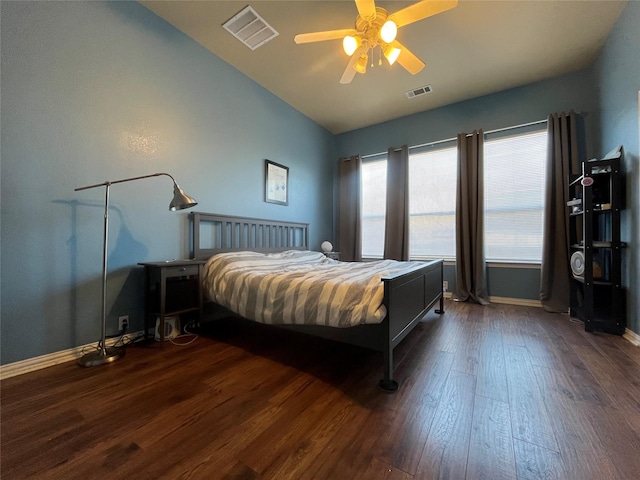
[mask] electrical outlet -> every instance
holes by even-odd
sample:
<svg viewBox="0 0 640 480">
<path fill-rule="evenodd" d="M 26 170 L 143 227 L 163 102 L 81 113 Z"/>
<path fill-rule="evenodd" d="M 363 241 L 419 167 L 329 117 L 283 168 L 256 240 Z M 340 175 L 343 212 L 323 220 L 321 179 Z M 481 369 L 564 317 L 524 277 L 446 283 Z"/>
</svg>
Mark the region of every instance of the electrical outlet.
<svg viewBox="0 0 640 480">
<path fill-rule="evenodd" d="M 446 292 L 448 291 L 448 281 L 444 280 L 446 281 L 443 281 L 443 291 Z"/>
<path fill-rule="evenodd" d="M 123 316 L 119 316 L 119 328 L 118 326 L 120 332 L 127 330 L 129 326 L 129 315 L 121 315 Z"/>
</svg>

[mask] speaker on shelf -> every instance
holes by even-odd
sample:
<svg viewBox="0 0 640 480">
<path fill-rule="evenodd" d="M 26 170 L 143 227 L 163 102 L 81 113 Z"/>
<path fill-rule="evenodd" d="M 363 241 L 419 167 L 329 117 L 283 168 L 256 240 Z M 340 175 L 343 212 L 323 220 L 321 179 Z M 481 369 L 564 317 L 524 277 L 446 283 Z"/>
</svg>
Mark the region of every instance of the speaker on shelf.
<svg viewBox="0 0 640 480">
<path fill-rule="evenodd" d="M 585 264 L 584 257 L 583 253 L 579 251 L 573 253 L 571 257 L 570 262 L 571 269 L 574 275 L 579 277 L 584 274 L 584 268 Z"/>
</svg>

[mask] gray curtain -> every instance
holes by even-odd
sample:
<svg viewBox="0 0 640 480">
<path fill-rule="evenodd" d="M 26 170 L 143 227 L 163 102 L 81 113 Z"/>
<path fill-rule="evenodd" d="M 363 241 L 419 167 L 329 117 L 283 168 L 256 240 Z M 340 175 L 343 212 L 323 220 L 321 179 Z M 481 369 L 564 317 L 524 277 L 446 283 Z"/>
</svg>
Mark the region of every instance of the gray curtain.
<svg viewBox="0 0 640 480">
<path fill-rule="evenodd" d="M 484 213 L 483 132 L 480 130 L 471 134 L 462 133 L 457 135 L 458 157 L 458 167 L 456 211 L 456 300 L 463 301 L 471 300 L 482 305 L 489 304 L 486 282 L 486 269 L 484 251 Z"/>
<path fill-rule="evenodd" d="M 546 169 L 543 229 L 544 233 L 541 269 L 540 300 L 544 309 L 553 312 L 566 312 L 569 306 L 569 210 L 566 204 L 569 199 L 568 179 L 571 173 L 579 173 L 579 147 L 577 121 L 576 115 L 571 111 L 568 115 L 563 112 L 559 114 L 551 114 L 548 118 L 548 140 Z"/>
<path fill-rule="evenodd" d="M 338 249 L 341 261 L 361 261 L 361 157 L 358 155 L 353 157 L 339 159 L 339 216 Z"/>
<path fill-rule="evenodd" d="M 408 182 L 408 146 L 404 145 L 399 149 L 389 148 L 387 164 L 387 185 L 384 254 L 384 258 L 405 261 L 409 260 L 409 202 L 408 197 L 409 193 Z"/>
</svg>

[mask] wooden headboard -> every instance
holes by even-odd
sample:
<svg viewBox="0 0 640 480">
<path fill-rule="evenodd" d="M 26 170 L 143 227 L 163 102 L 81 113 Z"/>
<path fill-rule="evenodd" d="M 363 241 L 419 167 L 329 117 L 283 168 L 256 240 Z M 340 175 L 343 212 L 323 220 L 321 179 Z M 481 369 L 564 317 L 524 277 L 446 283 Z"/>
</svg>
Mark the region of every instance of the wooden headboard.
<svg viewBox="0 0 640 480">
<path fill-rule="evenodd" d="M 244 250 L 256 251 L 266 253 L 287 250 L 309 250 L 309 224 L 224 215 L 198 212 L 192 212 L 190 224 L 191 258 L 198 259 L 206 259 L 217 253 Z"/>
</svg>

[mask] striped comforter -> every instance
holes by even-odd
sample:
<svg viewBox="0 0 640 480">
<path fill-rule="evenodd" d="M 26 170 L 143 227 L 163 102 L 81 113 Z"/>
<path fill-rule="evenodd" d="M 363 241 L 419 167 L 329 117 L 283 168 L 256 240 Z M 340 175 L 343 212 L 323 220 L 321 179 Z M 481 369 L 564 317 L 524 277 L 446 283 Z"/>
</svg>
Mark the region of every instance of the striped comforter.
<svg viewBox="0 0 640 480">
<path fill-rule="evenodd" d="M 211 257 L 205 266 L 203 284 L 209 299 L 248 319 L 269 324 L 310 324 L 341 327 L 380 323 L 386 315 L 386 309 L 383 303 L 383 288 L 382 277 L 412 267 L 416 263 L 385 260 L 373 262 L 354 263 L 340 262 L 326 258 L 322 253 L 306 251 L 288 251 L 275 254 L 264 254 L 253 252 L 236 252 L 219 254 Z"/>
</svg>

